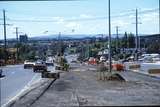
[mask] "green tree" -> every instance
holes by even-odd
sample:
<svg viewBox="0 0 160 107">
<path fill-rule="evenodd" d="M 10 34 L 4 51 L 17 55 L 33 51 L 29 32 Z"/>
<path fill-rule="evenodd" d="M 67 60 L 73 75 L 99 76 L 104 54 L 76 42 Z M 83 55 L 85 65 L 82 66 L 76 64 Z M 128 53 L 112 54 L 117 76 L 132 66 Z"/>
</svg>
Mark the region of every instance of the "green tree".
<svg viewBox="0 0 160 107">
<path fill-rule="evenodd" d="M 127 33 L 126 31 L 123 38 L 122 36 L 121 43 L 121 48 L 127 48 L 128 43 L 127 42 L 128 40 Z"/>
<path fill-rule="evenodd" d="M 5 53 L 3 48 L 0 48 L 0 59 L 5 59 Z"/>
<path fill-rule="evenodd" d="M 150 44 L 149 45 L 147 49 L 147 52 L 150 53 L 160 53 L 160 44 L 157 42 L 153 42 Z"/>
<path fill-rule="evenodd" d="M 135 38 L 133 34 L 131 33 L 129 34 L 128 35 L 128 47 L 130 48 L 134 48 L 135 46 Z"/>
</svg>

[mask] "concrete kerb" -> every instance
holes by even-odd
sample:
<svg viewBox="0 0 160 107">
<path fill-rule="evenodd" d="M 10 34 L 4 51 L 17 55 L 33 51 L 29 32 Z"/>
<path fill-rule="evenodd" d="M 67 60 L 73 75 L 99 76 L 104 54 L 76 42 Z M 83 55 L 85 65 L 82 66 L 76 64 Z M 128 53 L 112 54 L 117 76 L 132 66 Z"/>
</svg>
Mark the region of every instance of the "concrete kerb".
<svg viewBox="0 0 160 107">
<path fill-rule="evenodd" d="M 120 73 L 116 71 L 111 71 L 113 72 L 106 72 L 105 75 L 105 80 L 112 81 L 128 81 L 121 75 L 120 74 Z"/>
<path fill-rule="evenodd" d="M 112 72 L 109 72 L 107 68 L 107 70 L 103 70 L 103 71 L 97 68 L 91 68 L 93 69 L 90 68 L 87 70 L 92 71 L 96 71 L 97 72 L 98 80 L 101 80 L 106 81 L 104 80 L 113 81 L 117 81 L 115 80 L 122 81 L 126 81 L 126 79 L 121 75 L 120 75 L 118 71 L 112 70 Z M 122 72 L 122 71 L 121 70 L 121 72 Z"/>
<path fill-rule="evenodd" d="M 43 80 L 39 83 L 31 84 L 33 85 L 27 88 L 27 89 L 20 93 L 21 94 L 12 99 L 6 104 L 1 107 L 12 107 L 14 104 L 27 95 L 31 92 L 37 89 L 38 88 L 40 87 L 38 86 L 42 86 L 48 82 L 48 85 L 44 87 L 47 87 L 42 91 L 43 92 L 37 95 L 35 100 L 33 102 L 36 100 L 38 99 L 36 98 L 38 98 L 44 94 L 44 93 L 48 88 L 56 79 L 53 79 L 51 82 L 50 79 L 46 79 L 48 80 Z"/>
<path fill-rule="evenodd" d="M 35 98 L 37 99 L 33 100 L 33 102 L 29 104 L 31 105 L 28 106 L 30 106 L 36 102 L 48 89 L 53 83 L 56 79 L 55 79 L 51 81 L 42 92 L 43 93 L 39 93 L 41 94 Z"/>
<path fill-rule="evenodd" d="M 130 69 L 125 70 L 129 72 L 134 72 L 139 74 L 142 75 L 149 76 L 156 79 L 160 79 L 160 77 L 159 77 L 152 75 L 139 72 L 136 72 Z"/>
</svg>

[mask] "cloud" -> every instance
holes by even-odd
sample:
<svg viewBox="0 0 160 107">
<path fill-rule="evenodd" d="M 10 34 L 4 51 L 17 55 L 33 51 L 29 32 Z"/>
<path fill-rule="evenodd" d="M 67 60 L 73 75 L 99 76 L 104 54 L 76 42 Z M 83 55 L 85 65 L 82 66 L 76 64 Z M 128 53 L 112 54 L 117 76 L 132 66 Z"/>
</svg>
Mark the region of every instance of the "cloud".
<svg viewBox="0 0 160 107">
<path fill-rule="evenodd" d="M 92 18 L 94 16 L 83 14 L 82 15 L 81 13 L 80 18 Z"/>
<path fill-rule="evenodd" d="M 80 24 L 76 22 L 68 22 L 65 26 L 65 27 L 70 28 L 79 28 L 80 26 Z"/>
<path fill-rule="evenodd" d="M 129 25 L 129 23 L 124 20 L 120 19 L 122 20 L 113 20 L 112 23 L 113 28 L 115 26 L 119 26 L 124 27 Z"/>
<path fill-rule="evenodd" d="M 141 18 L 143 22 L 152 21 L 158 19 L 158 12 L 153 12 L 155 13 L 146 14 L 142 15 Z"/>
<path fill-rule="evenodd" d="M 59 16 L 55 17 L 52 17 L 53 21 L 56 21 L 57 24 L 63 24 L 64 22 L 64 18 L 62 17 L 57 17 Z"/>
<path fill-rule="evenodd" d="M 129 15 L 129 18 L 135 18 L 135 15 Z"/>
</svg>

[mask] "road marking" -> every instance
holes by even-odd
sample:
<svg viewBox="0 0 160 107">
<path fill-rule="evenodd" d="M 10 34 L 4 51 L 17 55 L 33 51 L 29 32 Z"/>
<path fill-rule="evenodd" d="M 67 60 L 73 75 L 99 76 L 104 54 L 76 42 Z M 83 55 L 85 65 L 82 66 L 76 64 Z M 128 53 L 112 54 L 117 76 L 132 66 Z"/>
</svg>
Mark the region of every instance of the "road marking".
<svg viewBox="0 0 160 107">
<path fill-rule="evenodd" d="M 5 75 L 4 77 L 1 77 L 0 80 L 1 80 L 5 79 Z"/>
<path fill-rule="evenodd" d="M 19 93 L 18 93 L 14 96 L 12 98 L 8 98 L 11 99 L 6 103 L 2 105 L 2 107 L 6 107 L 8 104 L 17 99 L 21 96 L 21 94 L 25 92 L 27 89 L 28 91 L 28 88 L 34 83 L 38 82 L 38 80 L 39 82 L 41 78 L 34 82 L 32 82 L 36 77 L 37 76 L 39 75 L 37 74 L 35 74 L 31 80 L 24 86 L 25 87 L 21 89 Z M 31 83 L 32 83 L 32 84 L 31 84 Z"/>
<path fill-rule="evenodd" d="M 15 72 L 11 72 L 11 74 L 15 74 Z"/>
</svg>

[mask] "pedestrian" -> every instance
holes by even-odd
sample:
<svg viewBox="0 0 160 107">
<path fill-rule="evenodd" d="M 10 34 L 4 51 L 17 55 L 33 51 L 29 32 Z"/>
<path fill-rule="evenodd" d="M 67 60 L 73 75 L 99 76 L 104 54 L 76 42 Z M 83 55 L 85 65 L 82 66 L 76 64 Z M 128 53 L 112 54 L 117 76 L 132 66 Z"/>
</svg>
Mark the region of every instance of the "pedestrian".
<svg viewBox="0 0 160 107">
<path fill-rule="evenodd" d="M 99 76 L 98 77 L 99 80 L 103 80 L 104 79 L 104 75 L 105 67 L 104 62 L 100 62 L 99 66 L 98 67 Z"/>
</svg>

